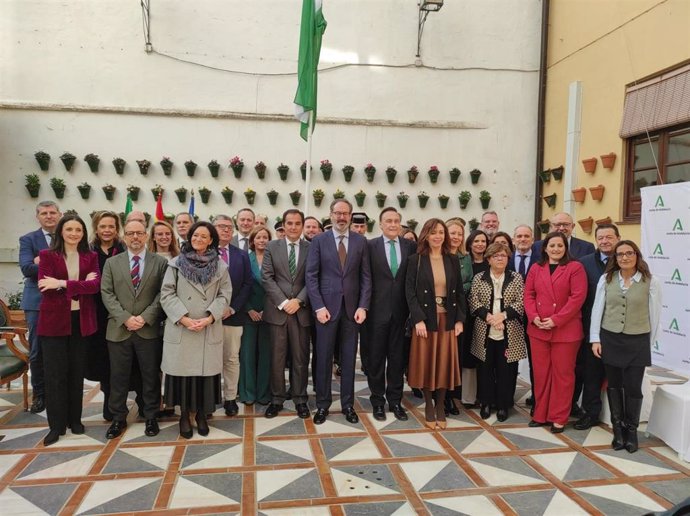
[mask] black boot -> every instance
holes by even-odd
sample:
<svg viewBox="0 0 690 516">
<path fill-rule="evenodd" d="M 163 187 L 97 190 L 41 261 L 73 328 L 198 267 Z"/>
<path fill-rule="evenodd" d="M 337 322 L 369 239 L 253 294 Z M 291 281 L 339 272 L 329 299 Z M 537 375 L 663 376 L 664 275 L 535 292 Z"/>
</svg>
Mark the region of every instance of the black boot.
<svg viewBox="0 0 690 516">
<path fill-rule="evenodd" d="M 625 401 L 625 420 L 624 424 L 627 431 L 627 437 L 625 441 L 625 449 L 630 453 L 635 453 L 638 449 L 638 442 L 637 427 L 638 429 L 643 398 L 631 398 L 626 396 Z"/>
<path fill-rule="evenodd" d="M 623 423 L 623 418 L 625 413 L 624 406 L 624 402 L 623 389 L 617 388 L 607 388 L 607 394 L 611 415 L 611 424 L 614 437 L 611 444 L 614 450 L 621 450 L 625 447 L 626 437 L 626 432 Z"/>
</svg>

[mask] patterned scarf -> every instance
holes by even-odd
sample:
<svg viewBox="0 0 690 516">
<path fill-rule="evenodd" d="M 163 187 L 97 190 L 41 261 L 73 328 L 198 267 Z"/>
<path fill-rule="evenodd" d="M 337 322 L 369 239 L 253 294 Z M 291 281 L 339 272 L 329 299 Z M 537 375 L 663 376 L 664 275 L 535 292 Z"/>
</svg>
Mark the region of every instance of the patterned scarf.
<svg viewBox="0 0 690 516">
<path fill-rule="evenodd" d="M 190 282 L 199 284 L 203 286 L 207 285 L 215 277 L 218 267 L 218 261 L 219 259 L 217 250 L 209 248 L 204 254 L 200 255 L 193 249 L 184 251 L 178 256 L 177 265 L 182 276 Z"/>
</svg>

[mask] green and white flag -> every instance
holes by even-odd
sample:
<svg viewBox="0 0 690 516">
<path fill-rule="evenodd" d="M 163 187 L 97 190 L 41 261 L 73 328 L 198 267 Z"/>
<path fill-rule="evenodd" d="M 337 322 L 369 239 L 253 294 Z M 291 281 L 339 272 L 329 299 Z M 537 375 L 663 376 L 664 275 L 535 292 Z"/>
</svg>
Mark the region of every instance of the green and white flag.
<svg viewBox="0 0 690 516">
<path fill-rule="evenodd" d="M 322 0 L 303 0 L 300 37 L 298 68 L 298 86 L 294 100 L 297 119 L 301 122 L 301 137 L 306 141 L 308 136 L 309 113 L 313 110 L 312 132 L 316 121 L 317 91 L 317 85 L 318 67 L 322 37 L 327 25 L 322 12 Z"/>
</svg>

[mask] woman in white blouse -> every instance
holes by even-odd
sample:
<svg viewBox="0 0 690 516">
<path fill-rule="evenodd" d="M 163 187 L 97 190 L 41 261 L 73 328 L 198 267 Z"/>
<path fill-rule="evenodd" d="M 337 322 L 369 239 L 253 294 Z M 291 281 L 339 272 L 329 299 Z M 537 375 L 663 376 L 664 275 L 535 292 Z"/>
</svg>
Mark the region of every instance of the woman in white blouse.
<svg viewBox="0 0 690 516">
<path fill-rule="evenodd" d="M 621 240 L 613 249 L 613 259 L 609 260 L 605 273 L 599 280 L 591 318 L 590 339 L 594 355 L 602 359 L 608 381 L 607 394 L 611 412 L 611 421 L 614 437 L 611 445 L 614 450 L 624 449 L 633 454 L 638 448 L 637 432 L 643 396 L 641 388 L 645 367 L 651 365 L 651 344 L 655 339 L 661 305 L 659 280 L 653 277 L 636 244 L 628 240 Z"/>
</svg>

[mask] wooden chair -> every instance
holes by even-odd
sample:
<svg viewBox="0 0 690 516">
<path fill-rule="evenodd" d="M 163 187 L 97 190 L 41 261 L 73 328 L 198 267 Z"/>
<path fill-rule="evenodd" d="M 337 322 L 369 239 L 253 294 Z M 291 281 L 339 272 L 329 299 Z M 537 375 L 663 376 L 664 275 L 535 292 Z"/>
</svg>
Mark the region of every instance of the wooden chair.
<svg viewBox="0 0 690 516">
<path fill-rule="evenodd" d="M 24 410 L 28 411 L 28 386 L 29 355 L 30 345 L 26 336 L 27 329 L 11 326 L 9 326 L 10 322 L 9 311 L 5 303 L 0 300 L 0 385 L 7 385 L 9 390 L 10 383 L 17 378 L 22 378 L 23 390 Z M 22 350 L 14 339 L 17 339 L 23 348 Z"/>
</svg>

